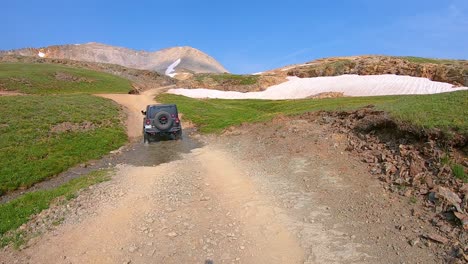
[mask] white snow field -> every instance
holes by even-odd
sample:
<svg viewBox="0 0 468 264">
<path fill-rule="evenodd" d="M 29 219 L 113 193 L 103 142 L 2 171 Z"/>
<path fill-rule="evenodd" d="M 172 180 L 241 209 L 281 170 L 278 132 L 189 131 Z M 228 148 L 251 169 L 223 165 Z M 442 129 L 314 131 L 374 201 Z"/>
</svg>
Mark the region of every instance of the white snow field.
<svg viewBox="0 0 468 264">
<path fill-rule="evenodd" d="M 173 78 L 177 73 L 174 73 L 175 69 L 175 67 L 176 67 L 180 64 L 181 60 L 180 58 L 174 62 L 170 65 L 168 67 L 165 72 L 165 75 L 169 76 Z"/>
<path fill-rule="evenodd" d="M 208 89 L 186 89 L 182 88 L 174 89 L 170 89 L 168 93 L 180 95 L 195 98 L 245 99 L 267 99 L 271 100 L 294 99 L 300 99 L 326 92 L 342 92 L 346 96 L 371 96 L 390 95 L 425 94 L 434 94 L 468 89 L 467 87 L 454 88 L 452 84 L 432 81 L 428 79 L 415 77 L 394 75 L 368 75 L 364 76 L 356 75 L 340 75 L 342 76 L 308 78 L 288 77 L 288 81 L 268 88 L 264 91 L 258 92 L 249 92 L 245 93 L 230 91 L 223 91 Z"/>
<path fill-rule="evenodd" d="M 43 52 L 39 52 L 38 55 L 38 56 L 42 58 L 46 56 L 45 55 Z"/>
</svg>

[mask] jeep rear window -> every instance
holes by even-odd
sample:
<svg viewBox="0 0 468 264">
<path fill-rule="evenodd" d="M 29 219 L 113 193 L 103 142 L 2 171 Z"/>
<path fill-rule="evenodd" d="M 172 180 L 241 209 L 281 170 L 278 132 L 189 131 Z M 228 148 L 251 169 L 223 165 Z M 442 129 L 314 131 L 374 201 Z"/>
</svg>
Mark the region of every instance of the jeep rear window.
<svg viewBox="0 0 468 264">
<path fill-rule="evenodd" d="M 157 113 L 163 111 L 168 112 L 168 113 L 177 115 L 177 112 L 175 107 L 173 106 L 153 106 L 155 107 L 150 107 L 149 110 L 148 117 L 153 119 L 156 114 Z"/>
</svg>

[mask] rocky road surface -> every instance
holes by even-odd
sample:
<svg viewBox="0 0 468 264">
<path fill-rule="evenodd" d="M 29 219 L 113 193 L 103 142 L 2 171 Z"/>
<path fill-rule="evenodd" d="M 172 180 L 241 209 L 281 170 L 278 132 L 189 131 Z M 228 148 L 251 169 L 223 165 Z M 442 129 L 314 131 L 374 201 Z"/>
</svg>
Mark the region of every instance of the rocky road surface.
<svg viewBox="0 0 468 264">
<path fill-rule="evenodd" d="M 192 140 L 201 142 L 198 147 L 156 166 L 149 163 L 123 162 L 115 166 L 115 174 L 111 181 L 89 187 L 67 205 L 58 205 L 44 212 L 36 222 L 38 226 L 45 225 L 40 233 L 19 250 L 8 247 L 0 250 L 0 263 L 409 263 L 441 263 L 444 256 L 437 242 L 421 239 L 422 235 L 433 232 L 433 227 L 417 218 L 418 206 L 394 194 L 386 191 L 358 159 L 345 151 L 346 139 L 343 135 L 329 133 L 318 124 L 299 119 L 294 121 L 249 125 L 231 129 L 223 135 L 215 136 L 185 135 L 184 141 L 165 141 L 147 145 L 137 142 L 138 147 L 122 153 L 132 159 L 146 153 L 157 155 L 157 151 Z M 154 91 L 139 96 L 129 95 L 134 99 L 129 100 L 123 95 L 107 97 L 126 104 L 130 119 L 137 116 L 143 104 L 151 102 Z M 129 128 L 138 123 L 137 130 L 128 133 L 137 137 L 141 125 L 135 120 L 129 120 Z M 64 217 L 61 224 L 46 224 L 58 214 Z"/>
</svg>

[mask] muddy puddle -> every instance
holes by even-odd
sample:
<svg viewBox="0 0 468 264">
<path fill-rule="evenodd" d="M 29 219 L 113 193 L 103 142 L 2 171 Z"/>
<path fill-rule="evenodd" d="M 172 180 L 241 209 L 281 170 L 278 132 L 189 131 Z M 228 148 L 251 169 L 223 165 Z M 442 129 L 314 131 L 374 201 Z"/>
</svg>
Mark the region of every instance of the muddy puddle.
<svg viewBox="0 0 468 264">
<path fill-rule="evenodd" d="M 0 204 L 7 202 L 23 194 L 34 191 L 51 189 L 59 186 L 75 178 L 77 178 L 95 170 L 112 168 L 119 164 L 123 164 L 135 166 L 155 166 L 177 160 L 182 158 L 182 154 L 189 153 L 194 149 L 202 147 L 204 145 L 189 135 L 194 131 L 186 128 L 183 132 L 183 136 L 182 140 L 178 140 L 162 139 L 161 141 L 144 144 L 142 139 L 129 143 L 120 149 L 112 152 L 101 159 L 81 164 L 66 171 L 48 180 L 41 182 L 26 190 L 18 190 L 7 194 L 0 197 Z"/>
<path fill-rule="evenodd" d="M 185 135 L 182 140 L 178 140 L 164 139 L 157 142 L 145 143 L 139 142 L 133 144 L 126 154 L 120 156 L 119 163 L 136 166 L 156 166 L 160 164 L 170 162 L 181 158 L 181 154 L 188 153 L 192 150 L 203 146 L 199 142 Z"/>
</svg>

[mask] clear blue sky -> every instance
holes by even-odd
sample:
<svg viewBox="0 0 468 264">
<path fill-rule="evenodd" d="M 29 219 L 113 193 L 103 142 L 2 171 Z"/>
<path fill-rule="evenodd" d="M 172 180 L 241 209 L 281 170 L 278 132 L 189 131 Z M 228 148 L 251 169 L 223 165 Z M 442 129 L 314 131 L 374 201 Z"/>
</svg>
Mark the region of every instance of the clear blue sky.
<svg viewBox="0 0 468 264">
<path fill-rule="evenodd" d="M 136 49 L 153 51 L 172 46 L 193 46 L 216 58 L 229 70 L 236 73 L 251 73 L 295 63 L 302 63 L 316 58 L 334 56 L 372 54 L 401 55 L 468 59 L 468 0 L 356 0 L 264 1 L 247 0 L 169 1 L 88 1 L 44 0 L 40 1 L 6 0 L 0 4 L 1 13 L 0 20 L 2 27 L 0 37 L 0 50 L 74 43 L 97 42 Z"/>
</svg>

